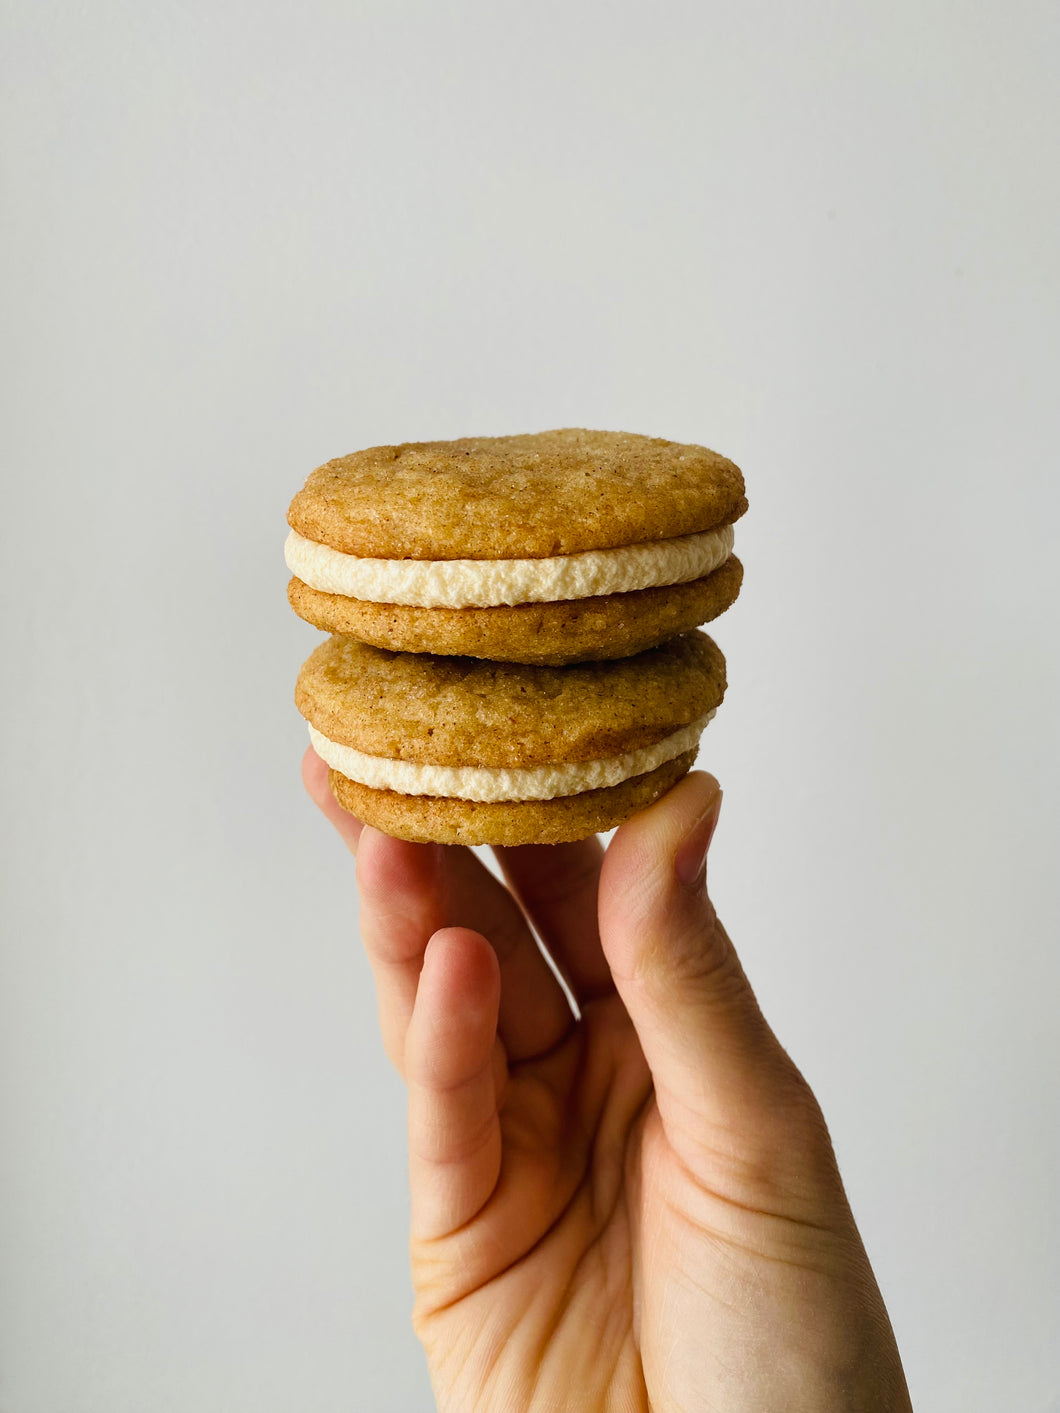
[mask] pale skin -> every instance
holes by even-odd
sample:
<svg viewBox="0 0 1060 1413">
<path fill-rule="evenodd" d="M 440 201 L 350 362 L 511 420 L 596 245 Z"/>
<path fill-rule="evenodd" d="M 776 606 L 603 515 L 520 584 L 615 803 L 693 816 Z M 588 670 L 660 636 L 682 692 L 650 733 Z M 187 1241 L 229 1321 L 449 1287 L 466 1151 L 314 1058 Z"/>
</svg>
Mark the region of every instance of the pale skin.
<svg viewBox="0 0 1060 1413">
<path fill-rule="evenodd" d="M 696 772 L 616 833 L 605 854 L 598 841 L 497 850 L 507 889 L 467 849 L 401 842 L 362 825 L 333 801 L 323 764 L 310 749 L 302 766 L 306 788 L 356 857 L 361 930 L 375 977 L 383 1042 L 407 1084 L 414 1326 L 424 1347 L 439 1413 L 909 1413 L 911 1405 L 891 1325 L 846 1198 L 823 1116 L 806 1082 L 769 1028 L 706 892 L 706 856 L 722 799 L 714 778 Z M 532 938 L 530 918 L 578 1002 L 577 1018 Z"/>
</svg>

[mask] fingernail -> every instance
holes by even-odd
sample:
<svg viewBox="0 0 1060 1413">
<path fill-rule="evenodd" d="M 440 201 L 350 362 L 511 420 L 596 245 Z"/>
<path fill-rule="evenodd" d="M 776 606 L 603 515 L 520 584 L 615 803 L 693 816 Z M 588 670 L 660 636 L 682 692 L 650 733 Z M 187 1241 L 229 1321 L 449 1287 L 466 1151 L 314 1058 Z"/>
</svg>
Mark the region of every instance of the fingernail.
<svg viewBox="0 0 1060 1413">
<path fill-rule="evenodd" d="M 675 873 L 680 883 L 689 888 L 699 888 L 704 880 L 707 854 L 719 818 L 722 796 L 720 790 L 705 812 L 690 829 L 675 856 Z"/>
</svg>

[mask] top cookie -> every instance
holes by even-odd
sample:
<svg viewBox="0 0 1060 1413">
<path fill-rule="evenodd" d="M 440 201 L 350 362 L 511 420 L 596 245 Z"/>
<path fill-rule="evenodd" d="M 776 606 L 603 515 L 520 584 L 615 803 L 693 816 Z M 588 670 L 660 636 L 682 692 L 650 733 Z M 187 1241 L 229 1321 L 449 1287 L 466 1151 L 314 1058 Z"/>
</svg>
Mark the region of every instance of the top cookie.
<svg viewBox="0 0 1060 1413">
<path fill-rule="evenodd" d="M 307 539 L 351 555 L 389 559 L 478 559 L 543 558 L 667 539 L 731 524 L 747 509 L 741 472 L 731 461 L 703 447 L 626 433 L 565 429 L 533 434 L 375 447 L 333 460 L 314 471 L 289 507 L 288 523 Z"/>
</svg>

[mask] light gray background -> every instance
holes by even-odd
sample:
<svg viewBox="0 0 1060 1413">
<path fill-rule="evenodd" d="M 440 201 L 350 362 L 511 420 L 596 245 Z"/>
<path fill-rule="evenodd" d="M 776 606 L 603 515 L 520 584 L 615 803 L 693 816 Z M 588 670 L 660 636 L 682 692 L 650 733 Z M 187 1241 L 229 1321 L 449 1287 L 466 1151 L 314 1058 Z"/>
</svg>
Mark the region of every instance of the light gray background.
<svg viewBox="0 0 1060 1413">
<path fill-rule="evenodd" d="M 581 424 L 706 441 L 745 466 L 753 508 L 738 535 L 747 589 L 715 632 L 730 660 L 731 692 L 701 755 L 727 788 L 711 886 L 772 1021 L 818 1090 L 896 1327 L 919 1413 L 1042 1413 L 1060 1398 L 1056 997 L 1058 918 L 1057 432 L 1060 11 L 1052 3 L 453 3 L 23 3 L 4 6 L 6 225 L 3 788 L 3 974 L 0 989 L 0 1405 L 5 1413 L 413 1413 L 431 1405 L 421 1358 L 408 1328 L 402 1096 L 378 1045 L 349 860 L 300 793 L 293 677 L 317 636 L 286 609 L 281 548 L 287 499 L 320 460 L 370 443 Z"/>
</svg>

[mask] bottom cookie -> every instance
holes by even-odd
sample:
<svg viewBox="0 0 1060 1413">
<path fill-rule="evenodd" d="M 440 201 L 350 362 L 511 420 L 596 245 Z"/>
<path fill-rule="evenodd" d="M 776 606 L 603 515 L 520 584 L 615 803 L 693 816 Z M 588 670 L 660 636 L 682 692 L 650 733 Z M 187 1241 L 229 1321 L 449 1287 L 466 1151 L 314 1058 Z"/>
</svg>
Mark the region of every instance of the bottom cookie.
<svg viewBox="0 0 1060 1413">
<path fill-rule="evenodd" d="M 452 844 L 510 846 L 535 843 L 567 843 L 613 829 L 660 797 L 693 767 L 697 752 L 693 749 L 647 773 L 613 786 L 548 800 L 483 803 L 455 798 L 411 795 L 372 788 L 352 781 L 333 769 L 329 772 L 330 789 L 343 808 L 379 831 L 410 841 Z"/>
<path fill-rule="evenodd" d="M 486 608 L 424 608 L 362 601 L 314 589 L 295 577 L 288 582 L 288 600 L 298 615 L 318 628 L 383 648 L 407 652 L 470 656 L 478 659 L 548 665 L 629 657 L 715 618 L 732 605 L 740 591 L 744 571 L 739 560 L 732 556 L 709 575 L 691 582 L 565 602 L 530 603 Z"/>
</svg>

